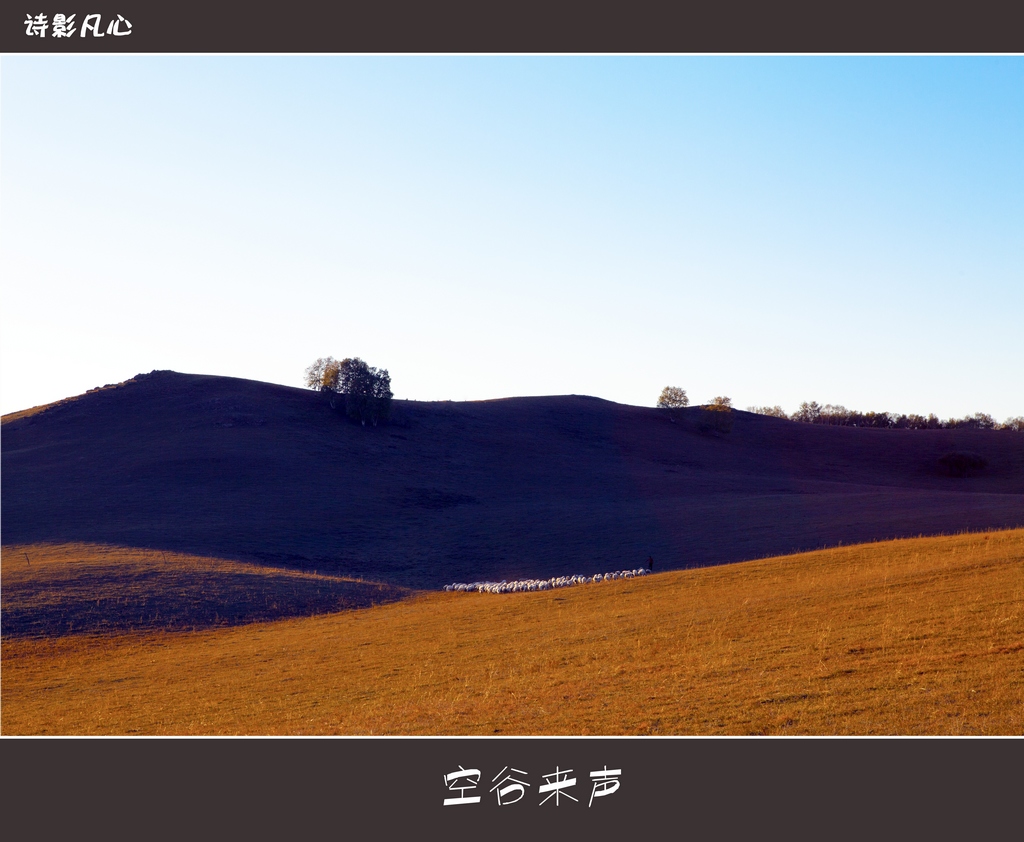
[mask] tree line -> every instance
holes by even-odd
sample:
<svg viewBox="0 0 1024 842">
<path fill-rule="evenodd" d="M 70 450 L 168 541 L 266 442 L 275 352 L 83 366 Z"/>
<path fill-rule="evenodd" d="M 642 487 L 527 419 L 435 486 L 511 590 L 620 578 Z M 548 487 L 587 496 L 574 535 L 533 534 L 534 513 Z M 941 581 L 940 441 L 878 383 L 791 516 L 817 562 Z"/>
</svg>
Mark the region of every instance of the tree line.
<svg viewBox="0 0 1024 842">
<path fill-rule="evenodd" d="M 901 414 L 886 412 L 861 412 L 838 405 L 829 404 L 821 405 L 814 401 L 802 403 L 796 412 L 788 414 L 779 406 L 747 406 L 746 411 L 767 416 L 800 422 L 825 425 L 896 429 L 985 429 L 1024 432 L 1024 416 L 1011 417 L 1000 423 L 987 413 L 977 413 L 960 418 L 941 420 L 935 415 Z M 689 399 L 684 389 L 667 385 L 662 391 L 656 404 L 660 408 L 678 409 L 689 406 Z M 731 400 L 726 397 L 717 397 L 700 408 L 705 412 L 728 413 L 731 408 Z M 725 419 L 720 416 L 719 425 L 725 423 Z"/>
<path fill-rule="evenodd" d="M 319 358 L 305 370 L 305 385 L 327 395 L 331 408 L 337 408 L 338 399 L 342 400 L 346 415 L 364 425 L 369 422 L 374 426 L 389 419 L 393 394 L 390 387 L 390 376 L 387 369 L 376 369 L 359 358 L 347 358 L 339 361 L 331 357 Z"/>
<path fill-rule="evenodd" d="M 746 407 L 749 412 L 806 423 L 836 426 L 848 426 L 893 429 L 982 429 L 1024 431 L 1024 416 L 1009 418 L 1001 424 L 987 413 L 977 413 L 960 418 L 939 419 L 936 415 L 900 414 L 888 412 L 861 412 L 838 405 L 829 404 L 821 405 L 814 401 L 802 403 L 796 412 L 788 414 L 779 406 L 756 406 Z"/>
</svg>

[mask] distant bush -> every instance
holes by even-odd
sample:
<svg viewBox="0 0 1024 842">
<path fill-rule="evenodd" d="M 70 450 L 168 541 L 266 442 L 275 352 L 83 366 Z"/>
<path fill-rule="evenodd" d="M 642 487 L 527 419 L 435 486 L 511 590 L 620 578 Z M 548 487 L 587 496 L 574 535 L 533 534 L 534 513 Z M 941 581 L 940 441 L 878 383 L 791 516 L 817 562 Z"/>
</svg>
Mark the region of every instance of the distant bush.
<svg viewBox="0 0 1024 842">
<path fill-rule="evenodd" d="M 698 424 L 701 431 L 706 432 L 727 433 L 731 431 L 733 421 L 732 404 L 730 397 L 718 396 L 708 403 L 701 406 L 701 416 Z"/>
<path fill-rule="evenodd" d="M 938 461 L 949 470 L 950 476 L 967 477 L 970 470 L 981 470 L 987 466 L 987 460 L 975 453 L 961 452 L 952 452 L 941 457 Z"/>
</svg>

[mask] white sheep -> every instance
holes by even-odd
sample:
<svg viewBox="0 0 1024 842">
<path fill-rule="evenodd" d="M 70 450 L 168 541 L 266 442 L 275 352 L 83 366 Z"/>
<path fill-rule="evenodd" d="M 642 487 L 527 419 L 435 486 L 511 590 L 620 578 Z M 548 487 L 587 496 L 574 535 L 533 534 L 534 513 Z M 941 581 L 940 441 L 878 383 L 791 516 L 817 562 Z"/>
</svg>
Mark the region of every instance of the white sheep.
<svg viewBox="0 0 1024 842">
<path fill-rule="evenodd" d="M 580 584 L 597 583 L 612 580 L 626 579 L 649 575 L 650 570 L 643 568 L 617 571 L 589 576 L 578 574 L 554 577 L 545 580 L 533 579 L 493 582 L 454 583 L 444 586 L 443 590 L 449 592 L 513 593 L 543 591 Z"/>
</svg>

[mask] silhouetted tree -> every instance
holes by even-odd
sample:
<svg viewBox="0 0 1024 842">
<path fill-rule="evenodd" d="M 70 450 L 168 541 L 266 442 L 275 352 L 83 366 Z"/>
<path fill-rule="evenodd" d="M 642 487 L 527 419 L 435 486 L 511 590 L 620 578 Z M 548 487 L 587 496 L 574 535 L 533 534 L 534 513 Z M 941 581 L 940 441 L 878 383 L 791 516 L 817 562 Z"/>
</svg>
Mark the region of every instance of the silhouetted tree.
<svg viewBox="0 0 1024 842">
<path fill-rule="evenodd" d="M 684 389 L 671 386 L 667 386 L 662 390 L 657 403 L 658 408 L 680 408 L 688 406 L 689 400 Z"/>
<path fill-rule="evenodd" d="M 818 417 L 815 423 L 818 423 L 835 426 L 846 426 L 850 424 L 851 417 L 852 413 L 844 405 L 837 405 L 827 404 L 820 408 Z"/>
<path fill-rule="evenodd" d="M 820 417 L 821 411 L 821 406 L 815 401 L 809 402 L 803 402 L 798 409 L 792 416 L 792 420 L 799 421 L 805 423 L 816 423 Z"/>
<path fill-rule="evenodd" d="M 380 422 L 386 422 L 390 417 L 393 394 L 390 387 L 390 375 L 386 369 L 370 369 L 373 374 L 371 413 L 371 420 L 374 427 Z"/>
<path fill-rule="evenodd" d="M 339 380 L 338 391 L 345 395 L 347 415 L 365 425 L 368 421 L 375 426 L 382 421 L 386 421 L 390 415 L 392 396 L 389 372 L 385 369 L 378 369 L 370 366 L 359 358 L 347 358 L 339 364 Z"/>
<path fill-rule="evenodd" d="M 365 425 L 368 421 L 375 426 L 390 417 L 392 394 L 390 387 L 390 377 L 387 369 L 379 369 L 369 366 L 359 358 L 349 358 L 339 361 L 332 357 L 318 358 L 305 372 L 305 385 L 329 395 L 331 408 L 335 408 L 338 394 L 344 397 L 346 414 Z"/>
</svg>

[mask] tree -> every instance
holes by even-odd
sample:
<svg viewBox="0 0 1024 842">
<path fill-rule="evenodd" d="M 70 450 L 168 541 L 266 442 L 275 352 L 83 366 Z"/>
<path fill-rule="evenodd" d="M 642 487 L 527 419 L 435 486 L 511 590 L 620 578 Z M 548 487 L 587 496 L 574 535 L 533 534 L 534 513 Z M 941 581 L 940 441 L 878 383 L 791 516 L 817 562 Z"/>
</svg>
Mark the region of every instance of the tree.
<svg viewBox="0 0 1024 842">
<path fill-rule="evenodd" d="M 809 402 L 803 402 L 798 409 L 792 416 L 792 420 L 807 423 L 817 423 L 820 417 L 822 407 L 815 401 Z"/>
<path fill-rule="evenodd" d="M 327 395 L 331 408 L 335 408 L 336 394 L 339 390 L 341 363 L 329 356 L 324 358 L 319 358 L 305 370 L 305 385 Z"/>
<path fill-rule="evenodd" d="M 393 395 L 390 386 L 390 376 L 388 370 L 384 369 L 376 371 L 373 387 L 373 425 L 377 424 L 378 420 L 385 421 L 390 418 L 391 406 Z"/>
<path fill-rule="evenodd" d="M 894 428 L 899 420 L 899 416 L 893 413 L 886 411 L 876 413 L 872 412 L 865 413 L 863 419 L 861 426 L 873 427 L 881 429 L 887 429 Z"/>
<path fill-rule="evenodd" d="M 338 394 L 344 396 L 346 414 L 364 425 L 369 421 L 374 426 L 389 418 L 392 396 L 389 372 L 385 369 L 379 369 L 369 366 L 359 358 L 347 358 L 339 362 L 332 357 L 318 358 L 305 372 L 305 384 L 319 391 L 329 393 L 331 407 L 335 409 L 335 400 Z"/>
<path fill-rule="evenodd" d="M 823 424 L 830 425 L 844 426 L 850 424 L 852 412 L 842 405 L 827 404 L 820 408 L 818 422 Z"/>
<path fill-rule="evenodd" d="M 684 389 L 671 386 L 666 386 L 662 391 L 657 403 L 658 408 L 680 408 L 688 406 L 689 400 Z"/>
<path fill-rule="evenodd" d="M 753 406 L 747 407 L 747 411 L 749 412 L 782 419 L 789 419 L 789 416 L 780 406 L 776 405 L 771 407 L 765 406 Z"/>
<path fill-rule="evenodd" d="M 979 412 L 974 415 L 973 418 L 978 429 L 994 429 L 998 426 L 992 416 L 986 413 Z"/>
<path fill-rule="evenodd" d="M 339 364 L 339 380 L 338 391 L 345 395 L 347 415 L 365 425 L 369 420 L 374 427 L 381 421 L 386 421 L 390 415 L 392 396 L 389 372 L 385 369 L 378 369 L 370 366 L 359 358 L 347 358 Z"/>
<path fill-rule="evenodd" d="M 329 356 L 325 358 L 319 358 L 305 370 L 305 385 L 322 392 L 331 391 L 338 391 L 341 363 Z"/>
</svg>

